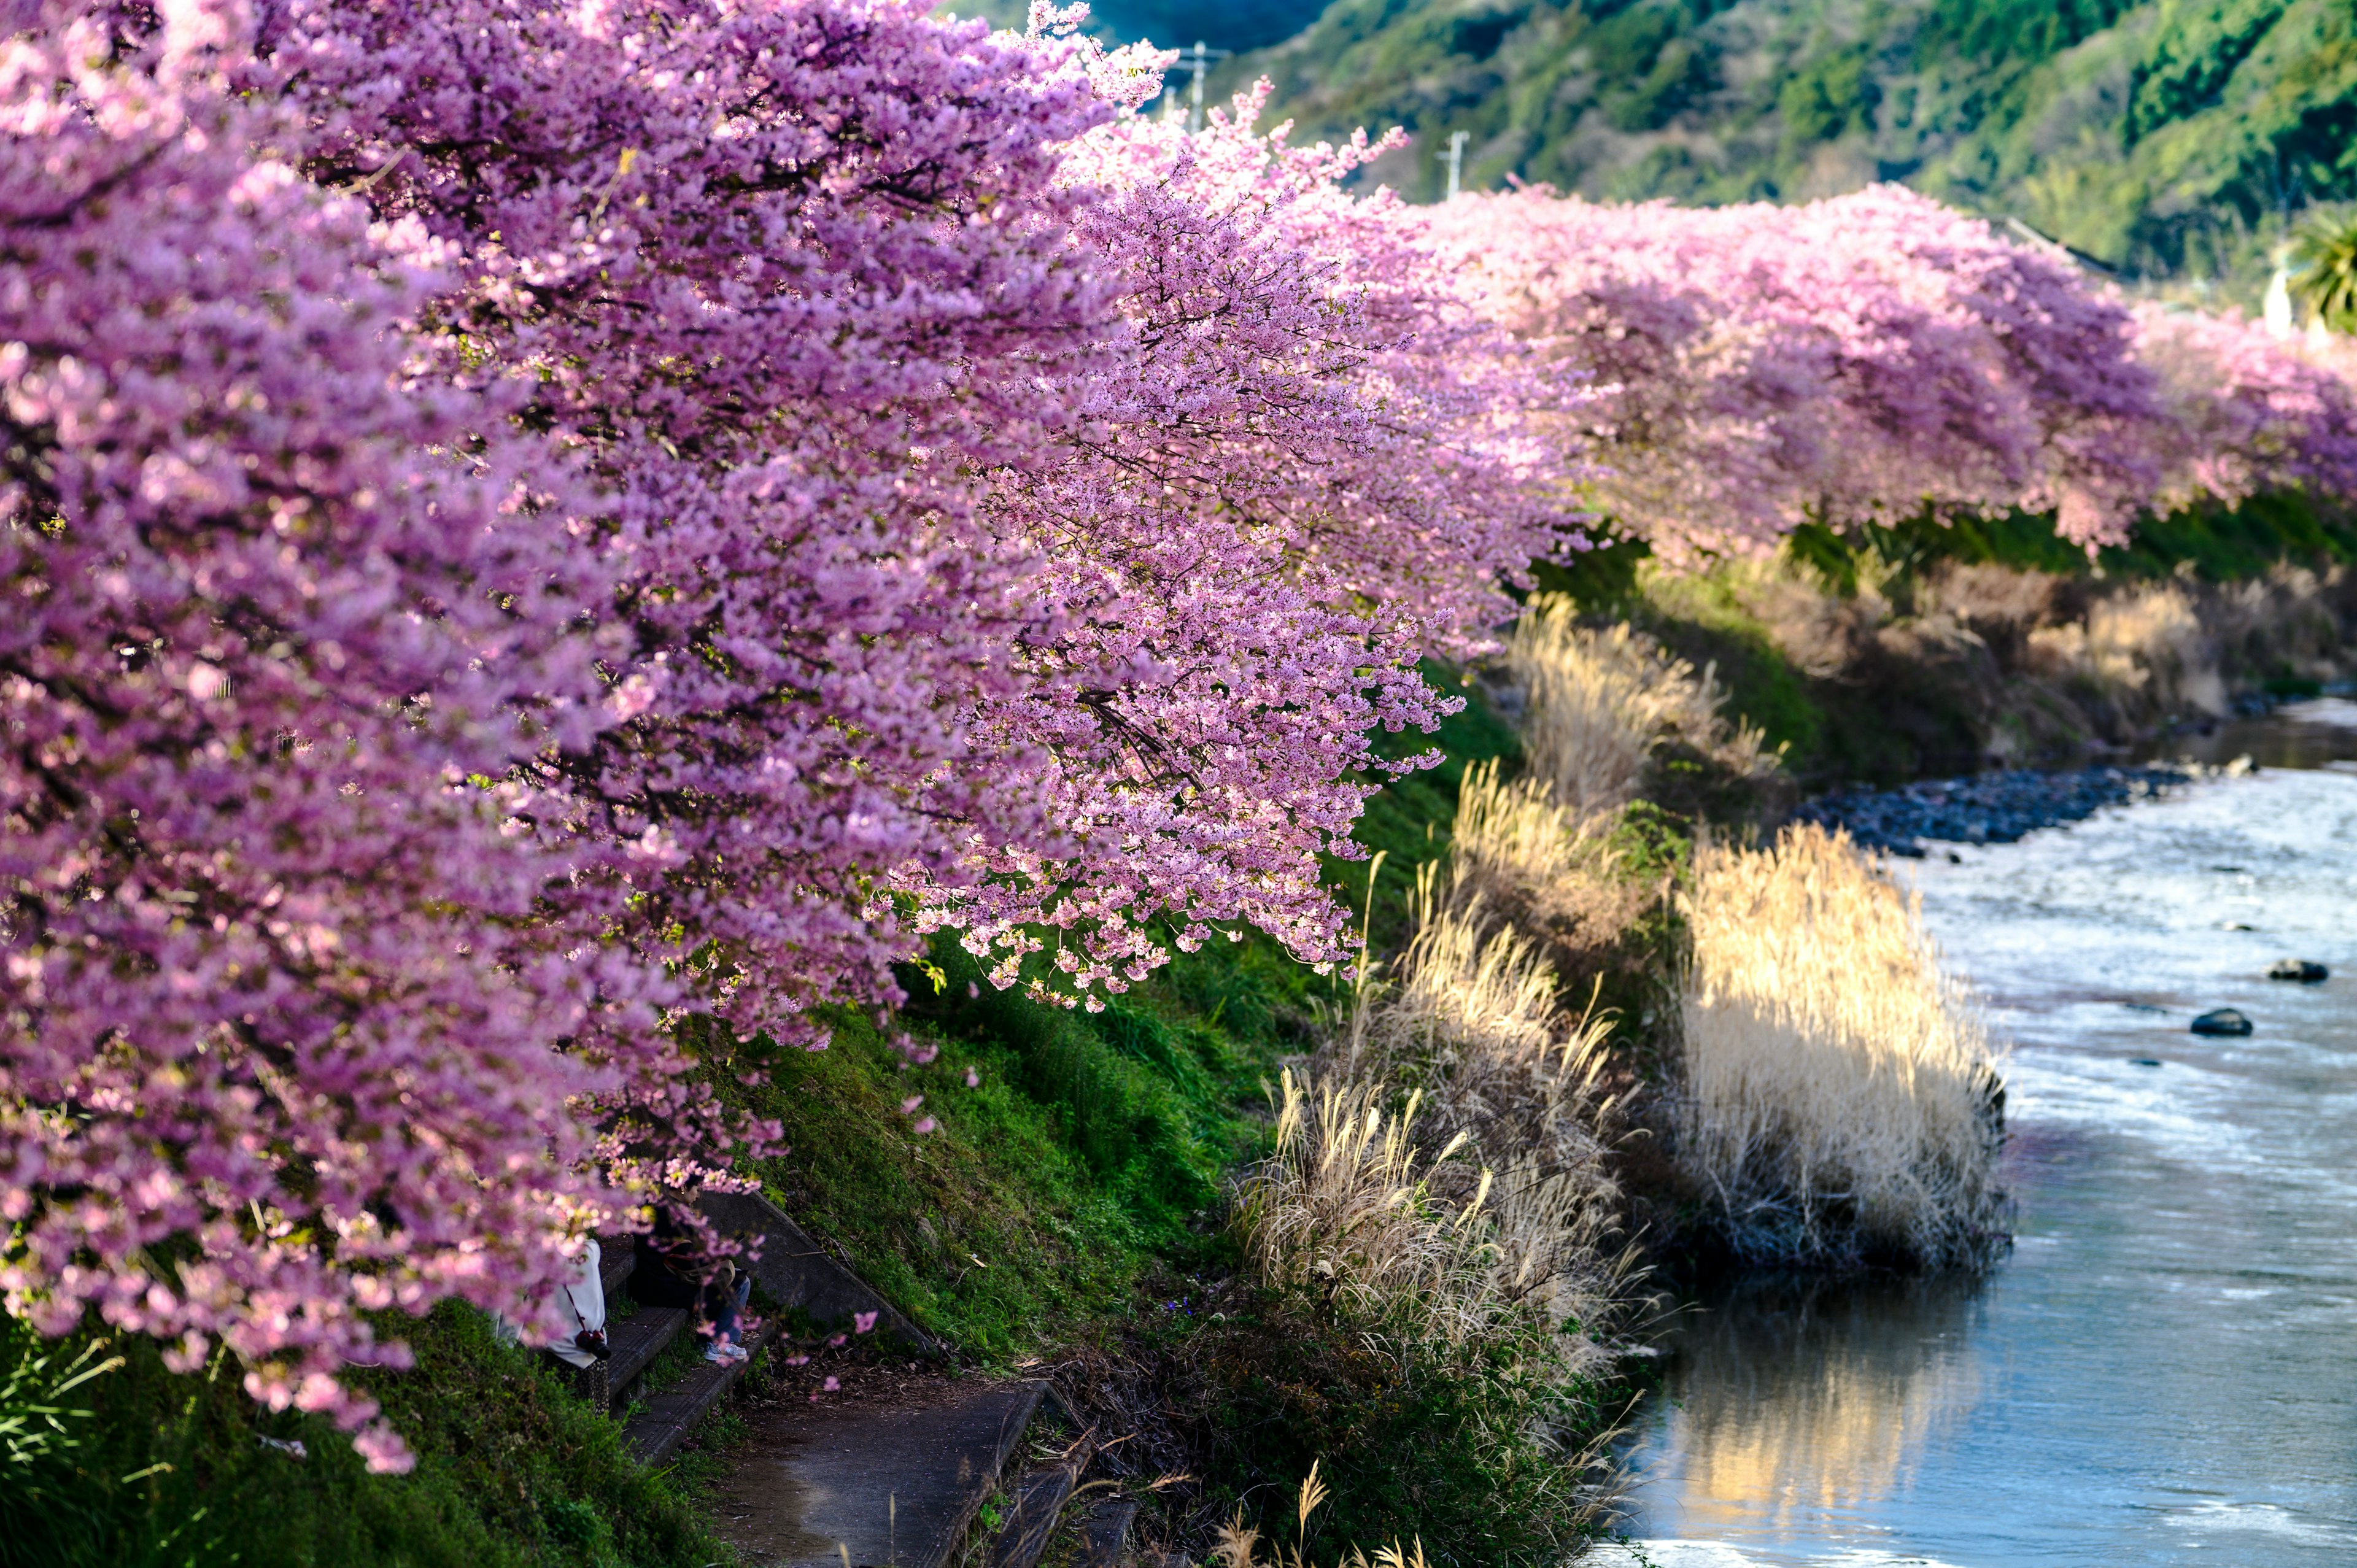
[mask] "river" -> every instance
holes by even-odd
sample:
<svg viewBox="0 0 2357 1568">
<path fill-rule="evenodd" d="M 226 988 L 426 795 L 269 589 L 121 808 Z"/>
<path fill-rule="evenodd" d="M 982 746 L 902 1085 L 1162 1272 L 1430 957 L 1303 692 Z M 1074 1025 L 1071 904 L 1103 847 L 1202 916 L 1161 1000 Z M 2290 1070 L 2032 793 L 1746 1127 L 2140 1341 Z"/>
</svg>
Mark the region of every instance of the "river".
<svg viewBox="0 0 2357 1568">
<path fill-rule="evenodd" d="M 1948 961 L 1981 991 L 1993 1036 L 2010 1042 L 2007 1182 L 2019 1205 L 2016 1250 L 1985 1278 L 1865 1287 L 1757 1277 L 1685 1311 L 1669 1336 L 1663 1385 L 1635 1415 L 1630 1543 L 1590 1561 L 1673 1568 L 1913 1564 L 1962 1568 L 2206 1563 L 2290 1568 L 2357 1563 L 2357 705 L 2325 701 L 2211 738 L 2275 764 L 2005 845 L 1956 850 L 1906 867 Z M 2187 1031 L 2194 1013 L 2236 1006 L 2256 1024 L 2250 1038 L 2204 1038 Z M 2324 961 L 2333 975 L 2319 986 L 2267 982 L 2268 962 L 2286 956 Z"/>
</svg>

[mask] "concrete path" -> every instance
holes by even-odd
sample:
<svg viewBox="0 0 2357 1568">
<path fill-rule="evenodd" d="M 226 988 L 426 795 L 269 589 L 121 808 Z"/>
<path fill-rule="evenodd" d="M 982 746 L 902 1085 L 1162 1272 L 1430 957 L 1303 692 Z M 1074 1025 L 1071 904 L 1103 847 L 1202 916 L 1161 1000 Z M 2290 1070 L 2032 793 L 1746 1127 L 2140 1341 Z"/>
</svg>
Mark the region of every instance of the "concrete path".
<svg viewBox="0 0 2357 1568">
<path fill-rule="evenodd" d="M 739 1407 L 748 1436 L 727 1453 L 728 1470 L 716 1485 L 712 1510 L 720 1534 L 762 1568 L 942 1568 L 961 1544 L 977 1509 L 1017 1453 L 1049 1386 L 1039 1380 L 994 1383 L 954 1381 L 935 1376 L 897 1378 L 878 1370 L 862 1376 L 841 1402 Z"/>
</svg>

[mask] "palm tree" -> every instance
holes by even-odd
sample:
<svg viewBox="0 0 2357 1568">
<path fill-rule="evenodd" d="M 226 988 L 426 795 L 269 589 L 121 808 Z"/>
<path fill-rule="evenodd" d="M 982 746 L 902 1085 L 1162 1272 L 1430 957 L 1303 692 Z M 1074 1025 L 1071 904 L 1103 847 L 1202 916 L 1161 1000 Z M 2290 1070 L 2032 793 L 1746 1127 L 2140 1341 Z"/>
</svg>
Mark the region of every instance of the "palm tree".
<svg viewBox="0 0 2357 1568">
<path fill-rule="evenodd" d="M 2290 254 L 2295 270 L 2291 279 L 2291 290 L 2330 330 L 2357 333 L 2357 215 L 2337 219 L 2319 218 L 2303 228 L 2294 240 Z"/>
</svg>

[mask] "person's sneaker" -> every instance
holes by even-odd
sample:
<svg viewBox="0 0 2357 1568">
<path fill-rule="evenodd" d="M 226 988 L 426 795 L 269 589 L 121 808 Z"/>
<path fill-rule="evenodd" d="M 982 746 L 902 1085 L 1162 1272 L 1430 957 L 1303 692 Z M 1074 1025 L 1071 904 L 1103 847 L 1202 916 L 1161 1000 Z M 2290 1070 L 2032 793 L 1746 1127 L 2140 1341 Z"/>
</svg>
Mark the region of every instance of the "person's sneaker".
<svg viewBox="0 0 2357 1568">
<path fill-rule="evenodd" d="M 741 1347 L 732 1343 L 716 1341 L 707 1344 L 705 1350 L 705 1359 L 711 1364 L 728 1365 L 747 1361 L 750 1354 Z"/>
</svg>

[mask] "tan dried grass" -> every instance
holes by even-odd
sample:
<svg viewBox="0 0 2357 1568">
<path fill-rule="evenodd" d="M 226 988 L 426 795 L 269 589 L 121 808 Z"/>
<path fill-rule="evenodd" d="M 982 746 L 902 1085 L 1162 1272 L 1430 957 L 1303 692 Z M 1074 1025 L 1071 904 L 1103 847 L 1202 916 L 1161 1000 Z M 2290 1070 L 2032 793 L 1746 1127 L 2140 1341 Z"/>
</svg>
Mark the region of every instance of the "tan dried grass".
<svg viewBox="0 0 2357 1568">
<path fill-rule="evenodd" d="M 2092 603 L 2083 621 L 2033 630 L 2028 639 L 2034 668 L 2083 683 L 2136 710 L 2151 713 L 2192 710 L 2214 715 L 2224 714 L 2229 702 L 2214 640 L 2187 586 L 2172 583 L 2134 585 Z"/>
<path fill-rule="evenodd" d="M 1660 891 L 1627 875 L 1623 856 L 1603 832 L 1608 821 L 1557 803 L 1545 781 L 1529 776 L 1506 781 L 1493 761 L 1469 766 L 1461 783 L 1450 860 L 1451 899 L 1460 903 L 1478 897 L 1494 911 L 1559 950 L 1558 957 L 1575 961 L 1610 948 Z"/>
<path fill-rule="evenodd" d="M 1303 1479 L 1297 1500 L 1297 1531 L 1295 1543 L 1289 1548 L 1277 1541 L 1270 1541 L 1268 1556 L 1261 1556 L 1262 1532 L 1245 1525 L 1241 1506 L 1232 1520 L 1215 1533 L 1211 1555 L 1222 1568 L 1312 1568 L 1305 1549 L 1310 1518 L 1329 1495 L 1318 1477 L 1318 1463 L 1314 1460 L 1309 1474 Z M 1339 1559 L 1338 1568 L 1428 1568 L 1420 1538 L 1405 1551 L 1396 1541 L 1378 1550 L 1371 1560 L 1360 1548 L 1352 1547 Z"/>
<path fill-rule="evenodd" d="M 1600 1343 L 1624 1316 L 1637 1271 L 1634 1250 L 1619 1245 L 1620 1195 L 1609 1175 L 1600 1129 L 1613 1106 L 1596 1093 L 1606 1062 L 1608 1021 L 1593 1011 L 1569 1015 L 1557 1003 L 1557 980 L 1542 947 L 1509 923 L 1492 921 L 1480 895 L 1443 897 L 1437 867 L 1427 865 L 1418 880 L 1415 934 L 1387 984 L 1363 984 L 1349 1030 L 1325 1055 L 1340 1074 L 1415 1086 L 1427 1139 L 1466 1151 L 1471 1160 L 1434 1169 L 1431 1190 L 1455 1201 L 1466 1200 L 1470 1161 L 1481 1163 L 1497 1254 L 1491 1286 L 1503 1299 L 1533 1307 L 1552 1329 L 1572 1321 L 1587 1326 L 1597 1338 L 1576 1342 L 1581 1369 L 1603 1358 Z"/>
<path fill-rule="evenodd" d="M 1695 956 L 1683 999 L 1684 1085 L 1679 1131 L 1680 1164 L 1713 1201 L 1738 1251 L 1759 1261 L 1841 1262 L 1877 1253 L 1937 1265 L 1975 1263 L 2000 1241 L 2004 1199 L 1995 1182 L 1994 1062 L 1967 993 L 1941 972 L 1936 948 L 1921 925 L 1920 904 L 1841 835 L 1813 825 L 1788 829 L 1769 851 L 1698 846 L 1694 890 L 1685 902 Z"/>
<path fill-rule="evenodd" d="M 1761 777 L 1776 766 L 1758 729 L 1728 724 L 1718 712 L 1723 696 L 1710 669 L 1699 672 L 1625 624 L 1603 631 L 1579 625 L 1572 600 L 1563 596 L 1540 596 L 1531 600 L 1510 638 L 1505 665 L 1527 695 L 1523 740 L 1532 776 L 1546 783 L 1555 802 L 1584 821 L 1618 811 L 1637 797 L 1655 748 L 1665 741 L 1680 742 L 1742 778 Z"/>
<path fill-rule="evenodd" d="M 2040 628 L 2028 637 L 2033 666 L 2046 675 L 2092 688 L 2146 721 L 2171 713 L 2226 714 L 2233 688 L 2257 677 L 2291 671 L 2326 680 L 2339 673 L 2343 639 L 2333 602 L 2342 592 L 2341 568 L 2321 575 L 2304 567 L 2280 564 L 2262 578 L 2217 585 L 2191 579 L 2126 585 L 2093 599 L 2082 621 Z"/>
<path fill-rule="evenodd" d="M 1610 1455 L 1611 1432 L 1593 1429 L 1592 1390 L 1613 1359 L 1606 1340 L 1625 1308 L 1633 1252 L 1605 1253 L 1585 1175 L 1544 1168 L 1528 1150 L 1501 1177 L 1484 1166 L 1469 1181 L 1471 1133 L 1460 1129 L 1427 1158 L 1418 1123 L 1429 1101 L 1412 1091 L 1395 1114 L 1386 1111 L 1394 1093 L 1382 1080 L 1287 1071 L 1283 1074 L 1274 1153 L 1248 1177 L 1239 1197 L 1238 1225 L 1247 1258 L 1265 1287 L 1316 1300 L 1356 1330 L 1364 1346 L 1402 1366 L 1448 1380 L 1472 1417 L 1452 1442 L 1544 1452 L 1577 1501 L 1569 1515 L 1575 1525 L 1597 1518 L 1624 1482 Z M 1232 1529 L 1246 1563 L 1254 1538 L 1238 1520 Z"/>
<path fill-rule="evenodd" d="M 1505 1308 L 1494 1291 L 1497 1251 L 1482 1212 L 1492 1179 L 1485 1170 L 1469 1197 L 1453 1202 L 1433 1193 L 1429 1176 L 1460 1151 L 1464 1138 L 1452 1139 L 1428 1159 L 1414 1136 L 1422 1096 L 1411 1093 L 1397 1114 L 1386 1111 L 1391 1092 L 1383 1083 L 1286 1070 L 1282 1074 L 1273 1154 L 1246 1178 L 1238 1216 L 1246 1254 L 1265 1285 L 1317 1297 L 1375 1337 L 1458 1348 L 1481 1338 Z"/>
</svg>

